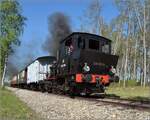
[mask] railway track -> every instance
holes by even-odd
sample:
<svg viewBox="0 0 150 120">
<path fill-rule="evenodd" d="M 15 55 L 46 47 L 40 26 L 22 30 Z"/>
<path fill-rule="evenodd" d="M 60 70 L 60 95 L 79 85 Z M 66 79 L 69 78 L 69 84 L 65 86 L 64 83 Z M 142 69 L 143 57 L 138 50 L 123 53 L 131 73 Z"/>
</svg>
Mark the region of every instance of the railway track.
<svg viewBox="0 0 150 120">
<path fill-rule="evenodd" d="M 90 101 L 95 101 L 98 105 L 98 103 L 103 102 L 105 104 L 116 106 L 120 106 L 128 108 L 141 110 L 150 112 L 150 101 L 146 101 L 132 100 L 117 98 L 111 98 L 107 97 L 103 98 L 97 98 L 93 97 L 92 99 L 92 97 L 88 98 L 89 97 L 82 97 L 84 98 L 80 97 L 77 97 L 77 99 L 84 99 Z M 97 106 L 102 106 L 100 105 L 99 105 Z"/>
<path fill-rule="evenodd" d="M 112 97 L 105 95 L 107 96 L 103 98 L 96 96 L 87 96 L 89 97 L 85 96 L 77 96 L 73 97 L 74 99 L 85 100 L 89 101 L 96 102 L 96 104 L 101 103 L 105 103 L 103 104 L 107 105 L 105 104 L 115 106 L 120 106 L 128 108 L 142 110 L 142 111 L 146 111 L 150 112 L 150 101 L 146 100 L 142 101 L 144 100 L 132 100 L 120 98 L 119 96 L 113 97 Z M 68 96 L 60 94 L 54 94 L 56 95 L 60 95 L 66 97 Z M 96 106 L 102 106 L 100 105 L 102 104 L 98 105 Z M 55 93 L 51 93 L 49 94 L 53 94 Z"/>
<path fill-rule="evenodd" d="M 144 111 L 146 111 L 150 112 L 150 101 L 134 100 L 123 99 L 119 97 L 111 97 L 106 95 L 106 97 L 105 98 L 101 98 L 97 96 L 88 96 L 90 97 L 82 96 L 77 96 L 73 97 L 74 99 L 85 100 L 94 102 L 98 105 L 97 106 L 101 106 L 101 104 L 99 105 L 99 103 L 103 103 L 106 105 L 119 106 L 125 107 L 127 108 L 136 109 Z M 66 95 L 60 94 L 51 93 L 47 93 L 50 94 L 54 94 L 59 96 L 68 97 L 70 96 Z M 9 86 L 8 89 L 10 89 Z M 40 91 L 35 91 L 38 92 Z"/>
</svg>

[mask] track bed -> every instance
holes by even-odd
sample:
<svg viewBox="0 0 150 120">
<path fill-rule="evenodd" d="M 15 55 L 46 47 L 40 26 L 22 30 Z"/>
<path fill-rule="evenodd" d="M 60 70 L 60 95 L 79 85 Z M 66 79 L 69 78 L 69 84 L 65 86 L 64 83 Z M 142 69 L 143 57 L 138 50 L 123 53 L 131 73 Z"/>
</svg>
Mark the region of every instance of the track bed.
<svg viewBox="0 0 150 120">
<path fill-rule="evenodd" d="M 77 97 L 74 99 L 67 97 L 63 95 L 53 94 L 44 93 L 32 91 L 19 89 L 15 88 L 8 88 L 12 91 L 23 101 L 30 107 L 42 116 L 47 120 L 51 119 L 60 120 L 60 119 L 64 120 L 68 119 L 73 120 L 85 120 L 83 119 L 92 120 L 148 120 L 150 117 L 150 112 L 148 111 L 143 110 L 131 109 L 131 107 L 127 107 L 116 105 L 109 104 L 101 101 L 99 100 L 105 100 L 103 99 L 96 98 L 96 100 L 92 98 L 89 98 Z"/>
</svg>

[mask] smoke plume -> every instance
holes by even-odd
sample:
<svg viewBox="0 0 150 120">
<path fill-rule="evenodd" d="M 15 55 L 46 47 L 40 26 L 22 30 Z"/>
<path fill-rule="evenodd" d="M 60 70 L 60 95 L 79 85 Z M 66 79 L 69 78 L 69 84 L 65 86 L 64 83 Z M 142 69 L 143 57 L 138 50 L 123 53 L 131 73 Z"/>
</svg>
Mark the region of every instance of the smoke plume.
<svg viewBox="0 0 150 120">
<path fill-rule="evenodd" d="M 30 63 L 34 60 L 40 55 L 40 51 L 39 50 L 41 47 L 40 43 L 36 41 L 38 40 L 36 39 L 31 39 L 30 42 L 26 43 L 22 43 L 21 46 L 13 46 L 13 50 L 14 52 L 8 56 L 7 70 L 7 74 L 5 74 L 9 77 L 13 76 L 14 75 L 15 75 L 22 70 Z M 35 45 L 36 42 L 36 47 Z"/>
<path fill-rule="evenodd" d="M 65 37 L 71 33 L 70 21 L 69 20 L 68 16 L 67 16 L 62 13 L 56 12 L 58 13 L 55 13 L 50 16 L 49 15 L 48 21 L 48 25 L 49 33 L 48 37 L 43 46 L 43 49 L 51 54 L 51 55 L 55 55 L 55 56 L 57 55 L 57 51 L 59 46 L 59 42 L 65 38 Z"/>
<path fill-rule="evenodd" d="M 59 47 L 59 41 L 64 39 L 65 37 L 71 33 L 69 18 L 65 15 L 62 13 L 57 12 L 57 13 L 51 15 L 48 19 L 48 24 L 49 34 L 47 39 L 43 43 L 41 39 L 38 40 L 34 38 L 35 39 L 31 39 L 28 43 L 22 43 L 21 46 L 18 47 L 16 46 L 13 47 L 14 52 L 10 55 L 9 55 L 8 59 L 7 76 L 11 76 L 16 74 L 21 70 L 23 69 L 36 58 L 43 55 L 43 51 L 41 50 L 47 51 L 49 54 L 54 55 L 56 56 L 58 47 Z M 35 45 L 36 42 L 36 47 Z"/>
</svg>

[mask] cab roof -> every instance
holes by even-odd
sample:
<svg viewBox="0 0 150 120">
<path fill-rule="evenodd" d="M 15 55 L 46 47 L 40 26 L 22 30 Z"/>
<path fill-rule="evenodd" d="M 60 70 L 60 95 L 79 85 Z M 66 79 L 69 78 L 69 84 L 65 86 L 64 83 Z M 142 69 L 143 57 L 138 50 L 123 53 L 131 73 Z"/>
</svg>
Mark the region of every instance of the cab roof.
<svg viewBox="0 0 150 120">
<path fill-rule="evenodd" d="M 21 72 L 27 68 L 27 67 L 37 60 L 47 59 L 50 60 L 56 60 L 56 57 L 52 56 L 43 56 L 39 57 L 35 59 L 28 64 L 22 69 L 17 73 L 17 74 Z"/>
<path fill-rule="evenodd" d="M 101 38 L 105 39 L 107 41 L 111 42 L 111 40 L 105 37 L 94 34 L 90 33 L 82 32 L 72 32 L 71 34 L 66 37 L 62 40 L 59 42 L 62 43 L 68 39 L 70 37 L 76 35 L 87 35 Z"/>
</svg>

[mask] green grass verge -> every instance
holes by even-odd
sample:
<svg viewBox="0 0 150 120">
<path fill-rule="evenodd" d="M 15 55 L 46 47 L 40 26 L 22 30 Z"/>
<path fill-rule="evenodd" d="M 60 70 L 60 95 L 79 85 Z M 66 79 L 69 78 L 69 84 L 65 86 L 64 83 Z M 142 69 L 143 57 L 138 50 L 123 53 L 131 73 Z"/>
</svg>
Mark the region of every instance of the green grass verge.
<svg viewBox="0 0 150 120">
<path fill-rule="evenodd" d="M 107 94 L 110 96 L 114 96 L 118 97 L 117 96 L 121 98 L 129 99 L 134 100 L 138 100 L 149 101 L 150 99 L 150 87 L 133 86 L 129 86 L 124 88 L 118 85 L 112 85 L 108 87 L 106 91 L 106 95 Z"/>
<path fill-rule="evenodd" d="M 0 120 L 40 120 L 39 118 L 30 108 L 26 106 L 27 105 L 18 99 L 20 98 L 18 98 L 10 91 L 4 88 L 0 88 Z"/>
</svg>

